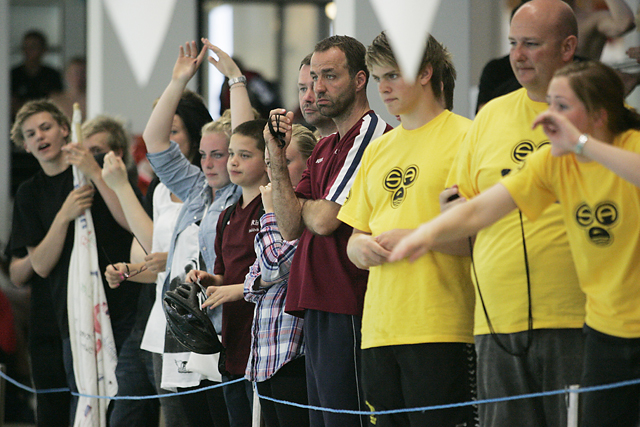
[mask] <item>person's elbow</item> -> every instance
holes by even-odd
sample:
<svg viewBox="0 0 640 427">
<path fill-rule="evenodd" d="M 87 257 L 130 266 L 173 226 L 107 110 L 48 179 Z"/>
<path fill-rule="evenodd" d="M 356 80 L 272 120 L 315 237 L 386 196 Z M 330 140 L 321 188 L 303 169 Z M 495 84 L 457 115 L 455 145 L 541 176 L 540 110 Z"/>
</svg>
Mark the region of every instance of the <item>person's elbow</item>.
<svg viewBox="0 0 640 427">
<path fill-rule="evenodd" d="M 620 37 L 630 32 L 636 28 L 636 25 L 634 19 L 627 19 L 629 20 L 625 20 L 618 25 L 617 30 L 617 35 L 613 37 Z"/>
<path fill-rule="evenodd" d="M 634 15 L 628 15 L 623 18 L 613 22 L 611 22 L 608 31 L 604 31 L 605 35 L 609 38 L 621 37 L 630 32 L 636 28 L 635 19 Z"/>
<path fill-rule="evenodd" d="M 42 278 L 47 278 L 51 272 L 52 269 L 48 267 L 45 265 L 41 265 L 38 263 L 33 263 L 33 259 L 32 261 L 32 266 L 33 270 L 36 274 Z"/>
<path fill-rule="evenodd" d="M 322 236 L 329 236 L 333 234 L 339 227 L 343 223 L 335 217 L 331 218 L 319 218 L 314 225 L 313 230 L 315 234 Z"/>
</svg>

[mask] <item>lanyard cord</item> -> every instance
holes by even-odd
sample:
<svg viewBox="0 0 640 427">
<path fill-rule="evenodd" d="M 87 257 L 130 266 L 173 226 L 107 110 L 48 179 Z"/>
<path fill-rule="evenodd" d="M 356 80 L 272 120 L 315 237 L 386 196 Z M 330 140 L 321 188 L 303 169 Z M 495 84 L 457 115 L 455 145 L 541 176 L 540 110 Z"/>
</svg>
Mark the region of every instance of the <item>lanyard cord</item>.
<svg viewBox="0 0 640 427">
<path fill-rule="evenodd" d="M 486 320 L 490 331 L 490 334 L 498 346 L 510 355 L 517 357 L 523 357 L 527 355 L 533 340 L 533 328 L 532 305 L 530 273 L 525 236 L 524 231 L 522 212 L 519 211 L 524 257 L 527 284 L 528 304 L 528 320 L 527 339 L 525 347 L 521 351 L 517 352 L 511 351 L 500 339 L 498 335 L 495 331 L 491 322 L 480 288 L 479 282 L 477 276 L 473 254 L 473 246 L 471 237 L 468 238 L 471 255 L 471 263 L 476 285 Z"/>
</svg>

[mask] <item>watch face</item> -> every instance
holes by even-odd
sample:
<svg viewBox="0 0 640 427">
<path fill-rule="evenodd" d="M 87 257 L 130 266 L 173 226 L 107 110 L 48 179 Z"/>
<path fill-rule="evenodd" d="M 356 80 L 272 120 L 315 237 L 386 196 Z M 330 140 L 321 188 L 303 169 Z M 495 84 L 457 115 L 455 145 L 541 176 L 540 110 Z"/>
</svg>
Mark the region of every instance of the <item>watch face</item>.
<svg viewBox="0 0 640 427">
<path fill-rule="evenodd" d="M 588 140 L 588 135 L 586 134 L 582 134 L 578 139 L 578 141 L 574 149 L 575 153 L 579 154 L 583 154 L 584 146 Z"/>
</svg>

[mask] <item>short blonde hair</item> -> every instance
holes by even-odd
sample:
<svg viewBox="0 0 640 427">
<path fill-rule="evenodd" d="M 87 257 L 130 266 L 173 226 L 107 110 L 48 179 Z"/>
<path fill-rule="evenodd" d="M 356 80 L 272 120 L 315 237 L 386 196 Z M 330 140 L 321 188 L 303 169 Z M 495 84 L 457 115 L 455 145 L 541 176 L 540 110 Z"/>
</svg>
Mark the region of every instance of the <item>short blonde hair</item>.
<svg viewBox="0 0 640 427">
<path fill-rule="evenodd" d="M 82 126 L 82 130 L 83 138 L 88 138 L 96 134 L 104 132 L 108 134 L 107 144 L 111 151 L 122 151 L 122 159 L 126 166 L 131 167 L 131 156 L 129 152 L 129 136 L 125 129 L 124 124 L 122 121 L 110 116 L 100 115 L 91 120 L 85 122 Z"/>
<path fill-rule="evenodd" d="M 317 139 L 313 132 L 304 126 L 299 124 L 293 124 L 292 129 L 292 136 L 291 138 L 292 142 L 295 140 L 297 144 L 297 148 L 305 160 L 310 157 L 317 143 Z"/>
</svg>

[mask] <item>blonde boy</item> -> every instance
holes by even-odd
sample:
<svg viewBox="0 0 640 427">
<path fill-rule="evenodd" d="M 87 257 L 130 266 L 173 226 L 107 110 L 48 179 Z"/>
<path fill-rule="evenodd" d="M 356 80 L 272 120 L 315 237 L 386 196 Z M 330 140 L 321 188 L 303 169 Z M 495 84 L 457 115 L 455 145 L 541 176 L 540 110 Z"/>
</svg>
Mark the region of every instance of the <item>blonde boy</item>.
<svg viewBox="0 0 640 427">
<path fill-rule="evenodd" d="M 404 80 L 384 32 L 367 49 L 367 65 L 389 112 L 401 117 L 401 125 L 371 143 L 365 153 L 349 197 L 337 217 L 354 228 L 346 252 L 357 267 L 370 270 L 365 299 L 362 326 L 363 387 L 367 404 L 372 411 L 429 406 L 468 401 L 472 398 L 472 373 L 474 357 L 472 332 L 474 297 L 468 272 L 469 258 L 435 252 L 415 263 L 387 263 L 387 258 L 400 237 L 408 231 L 397 227 L 415 228 L 423 218 L 434 218 L 440 211 L 438 197 L 444 186 L 454 155 L 470 124 L 469 120 L 445 110 L 442 104 L 442 78 L 450 57 L 448 51 L 430 35 L 428 39 L 420 70 L 414 84 Z M 371 424 L 377 426 L 410 425 L 471 426 L 474 418 L 473 407 L 467 406 L 453 409 L 375 416 L 370 417 Z M 454 247 L 442 247 L 443 251 L 452 251 Z"/>
</svg>

